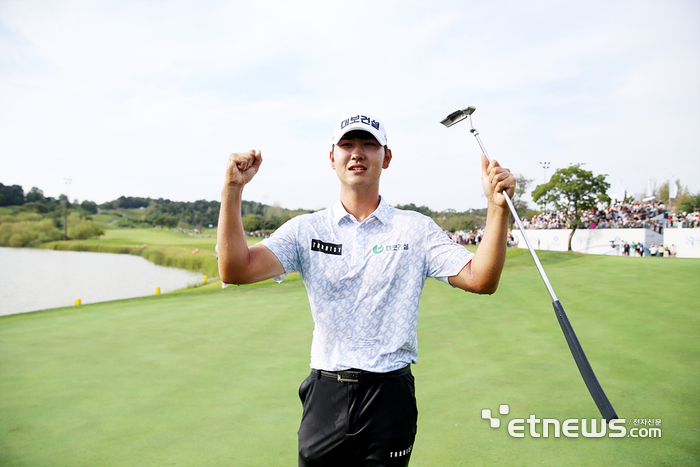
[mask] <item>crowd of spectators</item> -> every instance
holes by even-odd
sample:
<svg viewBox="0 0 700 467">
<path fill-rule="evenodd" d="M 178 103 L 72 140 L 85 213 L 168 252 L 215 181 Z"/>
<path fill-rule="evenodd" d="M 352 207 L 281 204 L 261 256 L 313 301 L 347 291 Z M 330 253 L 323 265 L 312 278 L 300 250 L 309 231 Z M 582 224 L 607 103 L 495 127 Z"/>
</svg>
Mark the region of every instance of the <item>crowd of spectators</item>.
<svg viewBox="0 0 700 467">
<path fill-rule="evenodd" d="M 667 212 L 666 207 L 663 203 L 637 203 L 621 203 L 602 209 L 595 209 L 584 212 L 581 217 L 582 225 L 578 228 L 593 229 L 649 228 L 661 233 L 664 227 L 669 228 L 700 228 L 700 212 L 682 214 Z M 571 222 L 565 213 L 558 211 L 554 211 L 536 215 L 532 219 L 522 218 L 523 226 L 527 229 L 564 229 L 571 228 Z M 628 244 L 624 241 L 622 245 L 613 245 L 620 248 L 622 255 L 639 256 L 645 255 L 660 256 L 675 256 L 675 245 L 667 246 L 653 244 L 648 250 L 641 244 Z M 482 228 L 471 231 L 461 230 L 453 232 L 446 232 L 456 243 L 464 245 L 479 245 L 484 232 Z M 518 246 L 516 240 L 509 230 L 508 237 L 508 247 Z"/>
<path fill-rule="evenodd" d="M 689 214 L 685 213 L 682 214 L 670 213 L 668 217 L 668 227 L 696 228 L 700 227 L 700 210 Z"/>
<path fill-rule="evenodd" d="M 454 242 L 463 245 L 479 245 L 484 232 L 484 229 L 477 229 L 472 231 L 461 230 L 453 232 L 446 232 Z M 509 248 L 517 246 L 517 241 L 510 231 L 508 231 L 507 243 Z"/>
<path fill-rule="evenodd" d="M 453 232 L 446 232 L 451 238 L 454 242 L 463 245 L 477 245 L 480 243 L 483 233 L 483 229 L 478 229 L 471 231 L 461 230 Z"/>
<path fill-rule="evenodd" d="M 268 238 L 270 235 L 270 233 L 265 231 L 256 230 L 254 231 L 245 232 L 248 236 L 253 237 Z"/>
<path fill-rule="evenodd" d="M 677 251 L 675 244 L 665 246 L 661 243 L 658 247 L 654 242 L 648 249 L 642 243 L 632 242 L 631 244 L 624 242 L 620 245 L 622 254 L 626 256 L 648 256 L 671 257 L 676 257 Z"/>
<path fill-rule="evenodd" d="M 637 203 L 621 203 L 602 209 L 594 209 L 584 212 L 581 216 L 582 223 L 579 228 L 590 229 L 608 228 L 612 229 L 627 228 L 650 228 L 660 233 L 664 227 L 670 228 L 677 227 L 691 228 L 700 227 L 699 212 L 678 214 L 667 212 L 666 207 L 663 203 Z M 532 219 L 523 218 L 522 223 L 526 229 L 562 229 L 571 228 L 571 220 L 566 213 L 559 211 L 554 211 L 535 215 Z"/>
</svg>

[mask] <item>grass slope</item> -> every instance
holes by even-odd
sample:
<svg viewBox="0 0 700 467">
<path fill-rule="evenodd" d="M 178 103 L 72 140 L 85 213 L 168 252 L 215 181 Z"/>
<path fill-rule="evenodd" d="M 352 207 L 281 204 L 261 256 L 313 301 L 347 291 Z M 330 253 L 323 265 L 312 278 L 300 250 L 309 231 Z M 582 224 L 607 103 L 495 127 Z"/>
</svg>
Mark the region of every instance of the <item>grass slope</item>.
<svg viewBox="0 0 700 467">
<path fill-rule="evenodd" d="M 205 249 L 213 250 L 216 243 L 216 229 L 207 229 L 201 234 L 204 236 L 191 236 L 187 234 L 168 229 L 152 228 L 145 229 L 111 229 L 105 231 L 105 235 L 96 241 L 104 243 L 117 244 L 139 245 L 144 244 L 163 246 L 177 246 L 181 247 Z"/>
<path fill-rule="evenodd" d="M 307 373 L 312 326 L 305 290 L 297 275 L 279 285 L 271 283 L 222 290 L 214 284 L 180 293 L 3 317 L 0 321 L 0 466 L 103 466 L 198 465 L 283 466 L 296 464 L 296 432 L 301 412 L 296 389 Z M 700 276 L 700 260 L 644 258 L 614 258 L 542 251 L 541 260 L 601 383 L 622 419 L 662 419 L 663 438 L 510 438 L 505 427 L 493 430 L 481 417 L 481 409 L 510 404 L 510 414 L 502 417 L 504 426 L 511 418 L 599 418 L 555 318 L 548 295 L 526 251 L 511 249 L 499 290 L 494 296 L 471 296 L 431 280 L 426 283 L 419 322 L 420 363 L 414 366 L 419 407 L 419 430 L 411 466 L 471 465 L 687 466 L 700 464 L 700 375 L 698 371 L 700 315 L 695 294 Z"/>
<path fill-rule="evenodd" d="M 43 244 L 39 248 L 69 251 L 87 251 L 120 254 L 129 254 L 141 256 L 155 264 L 168 267 L 173 267 L 202 273 L 210 277 L 218 277 L 218 268 L 217 255 L 215 251 L 216 241 L 216 231 L 211 229 L 205 230 L 202 236 L 191 236 L 185 233 L 164 229 L 149 228 L 145 229 L 112 229 L 106 231 L 103 237 L 87 240 L 56 241 Z M 252 237 L 246 237 L 249 245 L 259 242 L 262 238 Z"/>
</svg>

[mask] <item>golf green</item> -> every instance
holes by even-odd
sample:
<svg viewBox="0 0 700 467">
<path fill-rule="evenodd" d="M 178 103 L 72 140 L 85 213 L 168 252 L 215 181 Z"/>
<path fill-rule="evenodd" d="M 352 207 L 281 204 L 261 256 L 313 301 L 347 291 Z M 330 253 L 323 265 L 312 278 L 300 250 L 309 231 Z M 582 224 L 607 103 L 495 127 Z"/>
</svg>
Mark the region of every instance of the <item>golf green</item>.
<svg viewBox="0 0 700 467">
<path fill-rule="evenodd" d="M 695 294 L 700 284 L 700 260 L 650 258 L 617 258 L 542 251 L 541 260 L 604 389 L 629 433 L 643 420 L 659 426 L 661 437 L 535 437 L 526 424 L 523 438 L 510 437 L 507 426 L 512 419 L 594 419 L 600 416 L 580 376 L 558 324 L 548 295 L 526 250 L 511 250 L 498 292 L 491 296 L 472 296 L 430 279 L 425 285 L 419 322 L 419 363 L 414 366 L 419 412 L 418 435 L 412 457 L 411 466 L 521 466 L 543 465 L 688 466 L 700 464 L 700 343 L 700 308 Z M 0 466 L 271 466 L 296 465 L 296 433 L 301 412 L 296 389 L 307 373 L 312 326 L 305 290 L 297 275 L 279 285 L 271 282 L 223 290 L 216 284 L 172 294 L 1 317 L 0 329 Z M 492 428 L 480 415 L 485 408 L 501 419 L 501 428 Z M 509 414 L 497 414 L 501 404 L 509 404 Z"/>
</svg>

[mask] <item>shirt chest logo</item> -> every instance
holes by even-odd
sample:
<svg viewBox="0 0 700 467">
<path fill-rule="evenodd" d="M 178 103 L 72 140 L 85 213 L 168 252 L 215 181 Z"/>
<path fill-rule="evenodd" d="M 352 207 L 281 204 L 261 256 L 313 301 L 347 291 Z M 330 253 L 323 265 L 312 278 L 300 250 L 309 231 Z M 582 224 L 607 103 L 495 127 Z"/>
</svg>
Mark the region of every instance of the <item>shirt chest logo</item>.
<svg viewBox="0 0 700 467">
<path fill-rule="evenodd" d="M 342 244 L 336 244 L 320 241 L 322 240 L 312 239 L 311 242 L 311 250 L 326 254 L 337 255 L 342 255 Z"/>
<path fill-rule="evenodd" d="M 372 249 L 373 254 L 380 254 L 384 252 L 388 252 L 405 251 L 409 250 L 409 244 L 391 244 L 385 245 L 377 244 Z"/>
</svg>

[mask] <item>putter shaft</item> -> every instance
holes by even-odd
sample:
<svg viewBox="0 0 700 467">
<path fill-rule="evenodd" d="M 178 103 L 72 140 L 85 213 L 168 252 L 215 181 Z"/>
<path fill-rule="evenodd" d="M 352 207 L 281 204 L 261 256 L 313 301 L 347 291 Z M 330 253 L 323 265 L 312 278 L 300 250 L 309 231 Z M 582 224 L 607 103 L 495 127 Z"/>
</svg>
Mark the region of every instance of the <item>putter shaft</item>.
<svg viewBox="0 0 700 467">
<path fill-rule="evenodd" d="M 536 253 L 526 233 L 523 225 L 508 193 L 504 191 L 503 194 L 506 200 L 508 206 L 528 248 L 544 283 L 553 302 L 558 300 L 556 295 Z M 473 126 L 471 118 L 471 113 L 468 114 L 469 123 L 471 128 L 470 131 L 475 137 L 483 153 L 490 162 L 491 160 L 485 148 L 477 130 Z"/>
<path fill-rule="evenodd" d="M 539 272 L 552 299 L 552 304 L 559 323 L 576 364 L 587 387 L 603 418 L 608 421 L 619 418 L 599 383 L 571 325 L 564 309 L 557 297 L 551 285 L 535 251 L 531 244 L 510 197 L 507 192 L 503 191 L 506 202 L 525 241 Z M 476 129 L 475 129 L 471 120 L 471 114 L 475 111 L 475 107 L 468 107 L 454 112 L 440 122 L 447 127 L 449 127 L 467 118 L 470 124 L 470 131 L 475 137 L 483 153 L 489 161 L 491 160 Z"/>
</svg>

